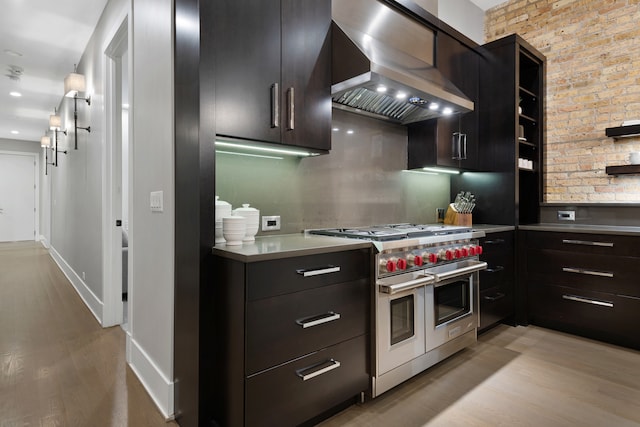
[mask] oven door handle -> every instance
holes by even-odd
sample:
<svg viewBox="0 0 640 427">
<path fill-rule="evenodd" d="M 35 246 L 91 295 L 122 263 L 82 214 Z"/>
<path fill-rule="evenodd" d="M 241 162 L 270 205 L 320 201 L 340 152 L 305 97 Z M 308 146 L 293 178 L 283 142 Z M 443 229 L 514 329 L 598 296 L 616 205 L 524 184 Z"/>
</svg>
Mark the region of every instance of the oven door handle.
<svg viewBox="0 0 640 427">
<path fill-rule="evenodd" d="M 467 275 L 487 268 L 487 263 L 483 261 L 475 262 L 471 265 L 459 268 L 454 270 L 441 273 L 432 273 L 435 277 L 435 281 L 438 282 L 461 276 Z"/>
<path fill-rule="evenodd" d="M 419 278 L 397 284 L 389 285 L 383 283 L 379 283 L 379 289 L 381 293 L 389 294 L 391 295 L 405 291 L 424 286 L 433 283 L 435 279 L 432 275 L 426 275 Z"/>
</svg>

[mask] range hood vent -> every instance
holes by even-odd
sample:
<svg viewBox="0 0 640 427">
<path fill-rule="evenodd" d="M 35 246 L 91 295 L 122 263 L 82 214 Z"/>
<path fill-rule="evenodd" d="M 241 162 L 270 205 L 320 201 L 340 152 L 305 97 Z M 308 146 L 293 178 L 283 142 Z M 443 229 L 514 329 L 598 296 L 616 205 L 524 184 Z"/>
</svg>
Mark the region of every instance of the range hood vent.
<svg viewBox="0 0 640 427">
<path fill-rule="evenodd" d="M 432 30 L 378 0 L 332 0 L 333 27 L 332 32 L 333 65 L 332 70 L 332 98 L 334 107 L 402 124 L 406 124 L 436 118 L 446 115 L 473 112 L 474 104 L 459 89 L 445 78 L 434 65 L 435 34 Z"/>
</svg>

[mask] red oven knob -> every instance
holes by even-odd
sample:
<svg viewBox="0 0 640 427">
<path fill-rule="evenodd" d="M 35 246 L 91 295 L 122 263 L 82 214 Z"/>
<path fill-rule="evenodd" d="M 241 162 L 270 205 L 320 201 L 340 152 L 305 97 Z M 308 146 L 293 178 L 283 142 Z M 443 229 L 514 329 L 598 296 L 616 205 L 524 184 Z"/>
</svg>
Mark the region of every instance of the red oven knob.
<svg viewBox="0 0 640 427">
<path fill-rule="evenodd" d="M 392 260 L 388 260 L 386 264 L 386 270 L 389 272 L 395 272 L 396 270 L 396 263 Z"/>
<path fill-rule="evenodd" d="M 433 264 L 437 263 L 438 259 L 438 258 L 437 254 L 433 253 L 429 253 L 428 256 L 428 261 Z"/>
<path fill-rule="evenodd" d="M 469 249 L 467 247 L 463 247 L 462 249 L 461 247 L 461 253 L 462 257 L 468 257 L 469 255 Z"/>
<path fill-rule="evenodd" d="M 397 260 L 397 267 L 401 270 L 405 270 L 407 267 L 407 262 L 405 259 L 401 258 Z"/>
<path fill-rule="evenodd" d="M 476 249 L 476 253 L 477 255 L 481 255 L 483 252 L 483 247 L 479 245 L 477 245 L 475 249 Z"/>
<path fill-rule="evenodd" d="M 458 248 L 457 248 L 453 250 L 453 256 L 456 260 L 457 259 L 462 257 L 462 251 Z"/>
<path fill-rule="evenodd" d="M 423 260 L 422 256 L 418 255 L 414 257 L 413 264 L 413 265 L 418 267 L 423 265 Z"/>
<path fill-rule="evenodd" d="M 448 249 L 445 253 L 445 259 L 449 261 L 453 259 L 454 257 L 454 253 L 453 251 Z"/>
</svg>

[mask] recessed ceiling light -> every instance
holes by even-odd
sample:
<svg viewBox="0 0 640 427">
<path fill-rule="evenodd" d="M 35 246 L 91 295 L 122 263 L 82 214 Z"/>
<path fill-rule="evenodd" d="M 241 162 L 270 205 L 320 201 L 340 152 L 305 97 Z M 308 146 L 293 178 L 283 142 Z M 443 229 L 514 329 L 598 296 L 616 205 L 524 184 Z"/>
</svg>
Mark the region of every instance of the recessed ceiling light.
<svg viewBox="0 0 640 427">
<path fill-rule="evenodd" d="M 443 114 L 445 115 L 449 115 L 453 113 L 453 110 L 451 108 L 447 107 L 446 106 L 443 110 Z"/>
<path fill-rule="evenodd" d="M 22 57 L 23 55 L 19 52 L 9 49 L 5 49 L 4 52 L 6 54 L 12 56 L 18 57 Z"/>
<path fill-rule="evenodd" d="M 16 135 L 19 134 L 19 131 L 15 130 L 12 130 L 11 133 L 12 134 Z"/>
<path fill-rule="evenodd" d="M 21 93 L 16 91 L 9 92 L 10 96 L 15 97 L 21 97 L 22 95 Z"/>
<path fill-rule="evenodd" d="M 350 129 L 345 132 L 348 134 L 354 134 L 354 130 Z"/>
<path fill-rule="evenodd" d="M 340 130 L 341 129 L 337 127 L 333 127 L 332 130 L 332 131 L 336 132 Z"/>
</svg>

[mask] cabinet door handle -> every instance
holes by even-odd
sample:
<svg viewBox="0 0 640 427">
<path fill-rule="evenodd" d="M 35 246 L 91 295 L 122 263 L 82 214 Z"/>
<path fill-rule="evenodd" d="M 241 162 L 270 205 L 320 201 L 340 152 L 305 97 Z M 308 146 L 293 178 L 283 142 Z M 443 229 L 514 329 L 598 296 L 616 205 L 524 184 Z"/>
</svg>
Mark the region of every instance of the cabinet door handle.
<svg viewBox="0 0 640 427">
<path fill-rule="evenodd" d="M 454 132 L 452 136 L 452 160 L 465 160 L 467 157 L 466 149 L 467 149 L 466 141 L 467 135 L 463 133 L 458 132 Z"/>
<path fill-rule="evenodd" d="M 582 274 L 595 276 L 612 278 L 614 277 L 614 273 L 608 272 L 603 272 L 583 269 L 577 268 L 567 267 L 563 267 L 561 271 L 566 272 Z"/>
<path fill-rule="evenodd" d="M 306 277 L 310 277 L 320 275 L 333 273 L 342 271 L 341 270 L 340 266 L 328 265 L 330 266 L 325 267 L 310 269 L 300 269 L 296 270 L 297 273 Z"/>
<path fill-rule="evenodd" d="M 504 267 L 502 266 L 497 266 L 494 268 L 487 268 L 485 271 L 489 273 L 496 273 L 504 270 Z"/>
<path fill-rule="evenodd" d="M 563 244 L 584 245 L 590 246 L 607 247 L 614 247 L 614 243 L 610 242 L 606 242 L 588 241 L 577 240 L 563 239 L 562 242 Z"/>
<path fill-rule="evenodd" d="M 306 381 L 318 376 L 324 374 L 340 367 L 341 365 L 339 361 L 333 359 L 329 359 L 329 360 L 313 366 L 297 370 L 296 373 L 302 380 L 302 381 Z M 307 371 L 311 371 L 310 373 L 306 374 Z"/>
<path fill-rule="evenodd" d="M 483 245 L 498 244 L 504 244 L 505 242 L 505 240 L 503 239 L 497 238 L 499 239 L 490 240 L 486 240 L 482 243 Z"/>
<path fill-rule="evenodd" d="M 331 311 L 321 315 L 312 316 L 301 319 L 296 320 L 296 323 L 304 329 L 319 325 L 337 320 L 341 318 L 341 314 Z"/>
<path fill-rule="evenodd" d="M 490 296 L 489 295 L 485 296 L 484 295 L 484 299 L 490 301 L 495 301 L 503 298 L 507 295 L 506 294 L 499 292 L 494 295 Z"/>
<path fill-rule="evenodd" d="M 274 83 L 271 87 L 271 128 L 278 128 L 280 119 L 279 102 L 279 83 Z"/>
<path fill-rule="evenodd" d="M 566 295 L 566 294 L 562 296 L 563 299 L 584 303 L 601 306 L 612 308 L 615 306 L 612 302 L 595 300 L 593 299 L 581 297 L 573 295 Z"/>
<path fill-rule="evenodd" d="M 294 130 L 295 126 L 295 96 L 294 87 L 290 87 L 287 91 L 287 109 L 288 121 L 287 130 Z"/>
</svg>

